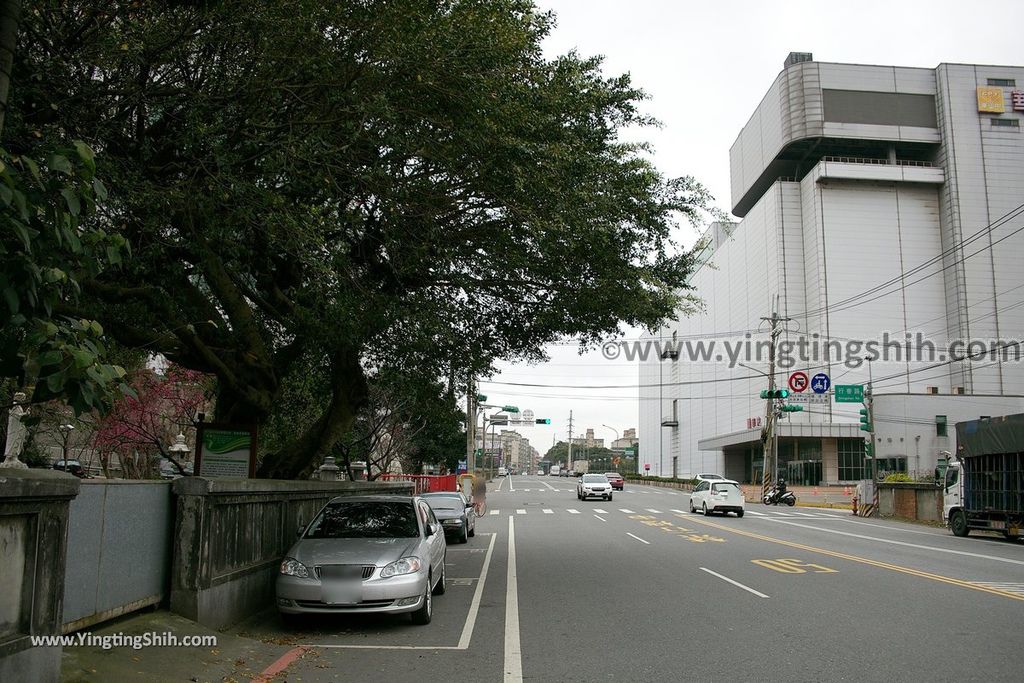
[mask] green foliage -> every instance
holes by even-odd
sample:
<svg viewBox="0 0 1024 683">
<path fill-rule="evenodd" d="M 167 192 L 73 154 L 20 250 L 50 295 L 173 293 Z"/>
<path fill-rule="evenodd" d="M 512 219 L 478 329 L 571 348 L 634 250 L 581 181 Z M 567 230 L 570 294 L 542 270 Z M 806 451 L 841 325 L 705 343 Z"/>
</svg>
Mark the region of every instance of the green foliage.
<svg viewBox="0 0 1024 683">
<path fill-rule="evenodd" d="M 886 475 L 883 481 L 886 482 L 913 482 L 916 480 L 907 473 L 899 472 L 894 472 Z"/>
<path fill-rule="evenodd" d="M 541 50 L 553 19 L 526 0 L 361 3 L 297 0 L 236 4 L 41 0 L 23 20 L 26 51 L 19 53 L 9 129 L 16 143 L 31 149 L 37 136 L 62 131 L 88 139 L 102 149 L 101 172 L 118 191 L 107 202 L 135 255 L 119 273 L 91 272 L 79 313 L 102 321 L 107 331 L 126 346 L 146 346 L 187 367 L 218 375 L 218 417 L 241 422 L 272 422 L 301 358 L 315 357 L 321 400 L 307 404 L 320 419 L 290 421 L 307 427 L 291 444 L 275 437 L 276 457 L 266 457 L 264 473 L 292 477 L 338 442 L 366 400 L 365 378 L 386 370 L 465 380 L 497 361 L 544 357 L 543 344 L 570 336 L 590 345 L 621 325 L 655 326 L 684 304 L 692 259 L 672 237 L 678 221 L 700 218 L 710 198 L 691 178 L 666 179 L 650 164 L 648 150 L 619 136 L 654 123 L 638 109 L 644 95 L 626 76 L 604 77 L 600 60 L 571 54 L 547 60 Z M 285 420 L 270 431 L 286 435 Z"/>
<path fill-rule="evenodd" d="M 70 148 L 53 147 L 42 162 L 0 150 L 0 290 L 4 302 L 0 303 L 0 373 L 34 385 L 33 402 L 62 398 L 78 413 L 109 406 L 118 388 L 124 389 L 124 368 L 107 362 L 103 328 L 96 320 L 62 315 L 68 303 L 80 298 L 80 280 L 97 276 L 106 268 L 120 264 L 128 246 L 122 236 L 109 233 L 93 221 L 97 200 L 106 199 L 106 190 L 95 174 L 96 167 L 92 149 L 77 140 Z"/>
</svg>

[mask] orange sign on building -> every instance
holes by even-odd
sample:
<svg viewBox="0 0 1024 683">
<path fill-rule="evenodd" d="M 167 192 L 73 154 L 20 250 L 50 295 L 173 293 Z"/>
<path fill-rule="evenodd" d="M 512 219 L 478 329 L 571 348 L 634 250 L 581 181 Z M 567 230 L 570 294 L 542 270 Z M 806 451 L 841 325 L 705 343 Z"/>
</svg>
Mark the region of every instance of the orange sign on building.
<svg viewBox="0 0 1024 683">
<path fill-rule="evenodd" d="M 979 112 L 998 113 L 1002 113 L 1005 111 L 1003 90 L 999 87 L 977 87 L 977 104 Z"/>
</svg>

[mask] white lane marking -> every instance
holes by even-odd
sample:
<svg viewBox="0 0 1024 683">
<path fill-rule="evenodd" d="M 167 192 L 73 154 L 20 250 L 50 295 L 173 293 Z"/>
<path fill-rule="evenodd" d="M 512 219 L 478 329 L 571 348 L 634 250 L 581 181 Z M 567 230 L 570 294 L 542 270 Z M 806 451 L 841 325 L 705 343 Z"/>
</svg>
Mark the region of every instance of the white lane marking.
<svg viewBox="0 0 1024 683">
<path fill-rule="evenodd" d="M 509 475 L 506 477 L 509 483 L 509 492 L 515 492 L 515 488 L 514 490 L 513 485 L 512 477 L 513 476 Z"/>
<path fill-rule="evenodd" d="M 660 510 L 652 509 L 649 508 L 645 511 L 657 514 L 661 514 Z"/>
<path fill-rule="evenodd" d="M 580 514 L 578 510 L 572 509 L 568 509 L 567 512 L 569 512 L 571 514 Z"/>
<path fill-rule="evenodd" d="M 556 492 L 561 492 L 561 489 L 551 489 Z"/>
<path fill-rule="evenodd" d="M 904 533 L 910 533 L 934 536 L 939 536 L 948 537 L 948 532 L 940 533 L 933 531 L 928 531 L 909 529 L 905 529 L 881 524 L 877 524 L 861 521 L 858 519 L 851 519 L 846 516 L 837 516 L 833 515 L 829 517 L 839 519 L 843 521 L 859 525 L 879 528 Z"/>
<path fill-rule="evenodd" d="M 769 596 L 727 577 L 704 567 L 700 567 L 701 570 L 706 572 L 742 589 L 762 598 L 769 598 Z"/>
<path fill-rule="evenodd" d="M 768 516 L 764 513 L 755 511 L 748 509 L 746 509 L 746 513 L 749 514 L 756 516 Z"/>
<path fill-rule="evenodd" d="M 594 511 L 595 513 L 604 514 L 608 514 L 606 510 L 595 508 Z"/>
<path fill-rule="evenodd" d="M 803 517 L 818 518 L 819 515 L 809 513 L 795 512 L 790 512 L 789 515 Z"/>
<path fill-rule="evenodd" d="M 528 488 L 525 489 L 521 489 L 525 492 L 529 492 L 532 490 Z"/>
<path fill-rule="evenodd" d="M 515 540 L 514 518 L 509 516 L 508 541 L 508 564 L 506 594 L 505 631 L 504 660 L 504 683 L 521 683 L 523 679 L 522 670 L 522 656 L 520 638 Z"/>
<path fill-rule="evenodd" d="M 676 513 L 680 514 L 684 514 L 686 513 L 682 510 L 674 509 L 670 509 L 670 511 Z"/>
<path fill-rule="evenodd" d="M 528 513 L 527 512 L 525 509 L 516 509 L 516 514 L 524 515 Z"/>
<path fill-rule="evenodd" d="M 594 517 L 604 522 L 608 521 L 607 520 L 597 514 L 594 514 Z"/>
<path fill-rule="evenodd" d="M 1013 593 L 1019 595 L 1024 595 L 1024 583 L 1012 582 L 970 582 L 976 585 L 991 588 L 1006 592 Z"/>
<path fill-rule="evenodd" d="M 495 516 L 499 514 L 500 510 L 494 509 L 492 509 L 489 513 L 490 515 Z"/>
<path fill-rule="evenodd" d="M 618 510 L 626 514 L 633 514 L 635 513 L 631 510 L 627 509 L 620 509 Z"/>
<path fill-rule="evenodd" d="M 651 544 L 647 541 L 638 537 L 631 533 L 627 533 L 627 535 L 645 544 L 649 545 Z"/>
<path fill-rule="evenodd" d="M 544 509 L 541 511 L 545 514 L 553 514 L 553 510 L 551 509 Z"/>
<path fill-rule="evenodd" d="M 1019 565 L 1024 565 L 1024 561 L 963 551 L 911 543 L 840 531 L 839 530 L 822 528 L 787 520 L 775 520 L 780 524 L 792 526 L 839 535 L 918 549 L 995 561 Z"/>
<path fill-rule="evenodd" d="M 791 515 L 787 513 L 782 512 L 778 512 L 773 510 L 771 513 L 772 515 L 782 517 L 790 517 Z"/>
<path fill-rule="evenodd" d="M 667 492 L 666 491 L 667 495 L 673 495 L 671 496 L 680 495 L 674 492 Z"/>
</svg>

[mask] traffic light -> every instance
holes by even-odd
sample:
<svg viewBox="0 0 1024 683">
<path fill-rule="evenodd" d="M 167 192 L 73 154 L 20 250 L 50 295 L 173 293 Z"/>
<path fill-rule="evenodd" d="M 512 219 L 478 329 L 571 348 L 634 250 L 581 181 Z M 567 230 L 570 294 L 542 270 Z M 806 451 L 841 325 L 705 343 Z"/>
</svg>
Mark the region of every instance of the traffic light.
<svg viewBox="0 0 1024 683">
<path fill-rule="evenodd" d="M 788 397 L 789 391 L 785 389 L 777 389 L 775 390 L 762 390 L 760 393 L 760 398 L 765 399 L 784 399 Z"/>
<path fill-rule="evenodd" d="M 551 424 L 551 420 L 548 418 L 536 418 L 535 420 L 535 424 L 543 424 L 547 425 Z"/>
<path fill-rule="evenodd" d="M 487 396 L 482 394 L 477 394 L 476 397 L 477 402 L 484 403 L 487 401 Z"/>
<path fill-rule="evenodd" d="M 860 409 L 860 430 L 867 432 L 872 432 L 872 426 L 870 422 L 869 411 L 867 407 Z"/>
<path fill-rule="evenodd" d="M 781 412 L 800 412 L 804 410 L 804 406 L 797 404 L 786 404 L 781 407 Z"/>
<path fill-rule="evenodd" d="M 872 458 L 874 454 L 874 447 L 873 443 L 869 441 L 865 441 L 864 446 L 864 453 L 866 458 Z"/>
</svg>

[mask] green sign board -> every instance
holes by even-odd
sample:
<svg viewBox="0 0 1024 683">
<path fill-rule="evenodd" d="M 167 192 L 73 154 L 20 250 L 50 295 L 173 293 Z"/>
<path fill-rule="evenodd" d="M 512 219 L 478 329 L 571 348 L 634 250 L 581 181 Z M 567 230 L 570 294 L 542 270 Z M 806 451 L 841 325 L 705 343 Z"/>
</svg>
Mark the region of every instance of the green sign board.
<svg viewBox="0 0 1024 683">
<path fill-rule="evenodd" d="M 834 389 L 835 403 L 862 403 L 864 399 L 863 385 L 835 385 Z"/>
<path fill-rule="evenodd" d="M 626 457 L 632 457 L 635 453 L 633 449 L 629 448 L 623 450 L 623 452 Z"/>
<path fill-rule="evenodd" d="M 200 424 L 197 428 L 197 454 L 195 468 L 195 475 L 211 478 L 221 477 L 228 478 L 251 478 L 255 475 L 256 432 L 254 427 L 230 425 Z"/>
</svg>

